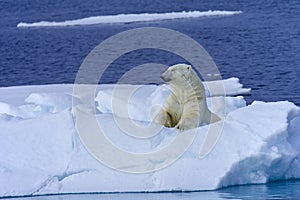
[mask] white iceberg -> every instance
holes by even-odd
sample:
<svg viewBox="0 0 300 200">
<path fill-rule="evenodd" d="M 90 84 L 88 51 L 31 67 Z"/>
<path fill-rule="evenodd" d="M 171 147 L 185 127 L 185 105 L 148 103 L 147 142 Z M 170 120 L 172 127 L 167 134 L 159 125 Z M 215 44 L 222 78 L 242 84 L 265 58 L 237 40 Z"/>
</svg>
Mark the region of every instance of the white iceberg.
<svg viewBox="0 0 300 200">
<path fill-rule="evenodd" d="M 230 79 L 223 82 L 230 81 L 224 86 L 227 93 L 225 100 L 226 111 L 223 115 L 224 121 L 211 125 L 216 126 L 220 123 L 224 123 L 221 135 L 212 151 L 204 159 L 199 159 L 199 152 L 206 135 L 209 126 L 198 127 L 196 137 L 193 143 L 182 157 L 166 168 L 149 173 L 133 174 L 113 170 L 95 159 L 81 143 L 74 125 L 74 119 L 72 113 L 72 85 L 23 86 L 17 87 L 0 88 L 0 197 L 46 194 L 95 192 L 180 191 L 211 190 L 233 185 L 256 183 L 265 183 L 269 181 L 300 178 L 300 108 L 289 102 L 275 102 L 271 103 L 255 102 L 248 106 L 242 96 L 233 97 L 227 94 L 236 95 L 243 94 L 250 92 L 240 85 L 238 79 Z M 174 129 L 163 128 L 160 134 L 146 140 L 139 140 L 126 135 L 118 128 L 114 119 L 117 110 L 112 110 L 111 101 L 113 85 L 102 85 L 98 89 L 95 100 L 97 107 L 97 118 L 108 139 L 119 148 L 129 152 L 141 153 L 158 150 L 168 145 L 177 136 Z M 154 104 L 163 102 L 169 92 L 164 87 L 149 85 L 143 87 L 133 96 L 129 103 L 129 115 L 136 122 L 149 120 L 149 108 Z M 219 101 L 221 96 L 210 94 L 209 100 Z M 118 102 L 120 106 L 127 104 L 119 98 Z M 219 108 L 213 108 L 216 113 Z M 124 89 L 131 87 L 127 85 Z M 155 165 L 153 161 L 149 164 Z"/>
<path fill-rule="evenodd" d="M 50 21 L 43 21 L 31 23 L 27 23 L 23 22 L 18 23 L 17 27 L 38 27 L 73 26 L 84 25 L 105 24 L 122 23 L 145 22 L 151 21 L 170 20 L 174 19 L 193 18 L 203 17 L 218 16 L 228 16 L 240 14 L 243 12 L 241 11 L 234 11 L 212 10 L 207 11 L 189 11 L 162 13 L 144 13 L 134 14 L 136 13 L 126 14 L 110 15 L 94 16 L 80 19 L 61 21 L 62 22 Z"/>
</svg>

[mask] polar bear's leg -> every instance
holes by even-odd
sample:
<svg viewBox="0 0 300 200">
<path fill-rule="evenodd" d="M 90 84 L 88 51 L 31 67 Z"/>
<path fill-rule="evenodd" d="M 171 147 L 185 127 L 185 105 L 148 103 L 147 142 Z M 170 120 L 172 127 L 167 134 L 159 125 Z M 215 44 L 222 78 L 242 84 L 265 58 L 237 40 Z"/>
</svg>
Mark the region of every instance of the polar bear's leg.
<svg viewBox="0 0 300 200">
<path fill-rule="evenodd" d="M 197 109 L 191 112 L 184 112 L 181 118 L 176 127 L 176 129 L 180 132 L 190 129 L 198 127 L 200 122 L 199 110 Z"/>
<path fill-rule="evenodd" d="M 213 123 L 218 121 L 222 119 L 217 115 L 211 112 L 210 124 L 211 123 Z"/>
<path fill-rule="evenodd" d="M 208 109 L 207 109 L 205 113 L 205 116 L 203 120 L 202 121 L 206 124 L 210 124 L 218 121 L 222 119 L 221 118 L 215 114 L 213 113 Z"/>
<path fill-rule="evenodd" d="M 192 118 L 182 118 L 177 125 L 176 128 L 179 132 L 184 132 L 182 131 L 188 130 L 193 128 L 197 128 L 199 125 L 199 117 L 196 117 Z"/>
<path fill-rule="evenodd" d="M 166 127 L 171 128 L 175 127 L 178 123 L 180 119 L 182 114 L 182 110 L 181 105 L 178 101 L 175 95 L 171 93 L 165 102 L 163 106 L 163 107 L 155 118 L 154 120 L 155 122 L 165 126 Z"/>
<path fill-rule="evenodd" d="M 172 115 L 167 111 L 163 108 L 163 110 L 162 108 L 156 117 L 155 116 L 154 122 L 155 122 L 169 128 L 174 127 L 173 124 L 173 122 Z"/>
</svg>

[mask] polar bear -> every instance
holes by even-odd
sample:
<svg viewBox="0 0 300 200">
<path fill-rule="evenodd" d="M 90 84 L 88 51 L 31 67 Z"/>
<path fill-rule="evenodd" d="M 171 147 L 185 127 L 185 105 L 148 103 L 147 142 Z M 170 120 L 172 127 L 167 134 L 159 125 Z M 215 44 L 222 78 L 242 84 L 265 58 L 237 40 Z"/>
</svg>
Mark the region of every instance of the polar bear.
<svg viewBox="0 0 300 200">
<path fill-rule="evenodd" d="M 162 108 L 153 120 L 157 123 L 163 125 L 166 127 L 174 127 L 180 132 L 190 129 L 198 127 L 199 125 L 212 123 L 221 119 L 209 110 L 207 106 L 204 86 L 194 70 L 193 70 L 192 66 L 185 64 L 177 64 L 168 68 L 161 76 L 161 77 L 166 83 L 170 85 L 171 92 L 164 104 Z"/>
</svg>

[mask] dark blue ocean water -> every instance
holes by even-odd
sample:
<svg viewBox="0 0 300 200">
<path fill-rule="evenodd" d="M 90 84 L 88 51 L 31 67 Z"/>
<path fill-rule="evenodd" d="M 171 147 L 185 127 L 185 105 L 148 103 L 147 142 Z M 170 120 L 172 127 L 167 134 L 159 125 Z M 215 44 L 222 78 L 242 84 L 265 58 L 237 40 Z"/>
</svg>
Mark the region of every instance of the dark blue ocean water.
<svg viewBox="0 0 300 200">
<path fill-rule="evenodd" d="M 200 43 L 209 53 L 213 58 L 219 69 L 223 78 L 238 77 L 245 86 L 252 88 L 251 96 L 246 97 L 249 104 L 254 100 L 273 101 L 288 100 L 300 105 L 300 22 L 300 1 L 296 0 L 282 1 L 268 0 L 246 1 L 233 1 L 217 0 L 213 1 L 201 0 L 163 0 L 138 0 L 87 0 L 83 1 L 75 0 L 54 1 L 50 0 L 0 0 L 0 86 L 31 85 L 62 83 L 73 83 L 80 65 L 89 52 L 102 41 L 119 32 L 139 27 L 160 27 L 169 28 L 184 33 Z M 229 188 L 214 192 L 163 194 L 128 194 L 74 196 L 44 197 L 46 199 L 94 199 L 124 199 L 141 198 L 159 199 L 163 198 L 184 199 L 285 199 L 300 199 L 300 182 L 280 182 L 271 184 Z M 151 13 L 178 12 L 182 11 L 197 10 L 201 11 L 216 10 L 243 11 L 240 15 L 224 17 L 206 17 L 202 18 L 133 23 L 67 27 L 27 28 L 17 28 L 18 22 L 58 21 L 62 21 L 94 16 L 133 13 Z M 183 61 L 179 58 L 169 53 L 152 50 L 141 50 L 118 59 L 106 74 L 101 83 L 115 83 L 120 77 L 124 73 L 132 67 L 145 63 L 154 62 L 169 65 Z"/>
<path fill-rule="evenodd" d="M 162 193 L 122 193 L 100 194 L 74 194 L 42 196 L 31 197 L 21 198 L 13 198 L 16 200 L 71 200 L 69 199 L 76 200 L 100 200 L 98 199 L 105 200 L 107 199 L 112 200 L 129 200 L 133 199 L 154 200 L 162 199 L 179 200 L 222 200 L 226 199 L 243 200 L 300 200 L 300 181 L 286 181 L 284 182 L 276 182 L 270 183 L 263 185 L 257 185 L 239 186 L 226 188 L 215 191 L 191 192 L 184 192 Z"/>
<path fill-rule="evenodd" d="M 300 41 L 300 25 L 299 21 L 300 5 L 299 0 L 279 1 L 268 0 L 246 1 L 227 1 L 221 0 L 211 1 L 201 0 L 193 1 L 153 0 L 149 1 L 143 0 L 136 1 L 128 0 L 87 0 L 83 1 L 77 0 L 54 1 L 48 0 L 18 0 L 14 1 L 6 0 L 0 0 L 0 86 L 26 85 L 60 83 L 73 83 L 78 69 L 83 60 L 94 47 L 107 38 L 117 33 L 134 28 L 149 26 L 170 28 L 181 32 L 200 42 L 214 59 L 220 71 L 223 78 L 234 77 L 239 77 L 245 86 L 252 88 L 251 96 L 247 98 L 249 104 L 254 100 L 273 101 L 288 100 L 300 105 Z M 17 28 L 18 22 L 57 21 L 62 21 L 94 16 L 133 13 L 162 12 L 197 10 L 201 11 L 214 10 L 229 10 L 236 11 L 241 10 L 243 14 L 226 17 L 210 17 L 191 19 L 180 19 L 176 20 L 119 24 L 66 27 L 34 28 Z M 150 51 L 142 50 L 138 53 L 131 54 L 119 60 L 105 76 L 102 83 L 115 83 L 121 75 L 132 67 L 143 63 L 154 62 L 170 65 L 181 61 L 176 56 L 157 51 Z"/>
</svg>

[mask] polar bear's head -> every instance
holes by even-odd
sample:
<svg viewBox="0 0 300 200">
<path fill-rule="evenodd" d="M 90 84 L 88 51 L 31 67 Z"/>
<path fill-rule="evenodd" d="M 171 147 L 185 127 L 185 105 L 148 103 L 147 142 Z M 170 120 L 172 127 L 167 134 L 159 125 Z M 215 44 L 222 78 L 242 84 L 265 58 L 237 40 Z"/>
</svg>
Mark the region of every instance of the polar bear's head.
<svg viewBox="0 0 300 200">
<path fill-rule="evenodd" d="M 193 72 L 191 65 L 183 64 L 177 64 L 170 67 L 160 76 L 165 82 L 170 83 L 177 83 L 187 82 L 190 78 Z"/>
</svg>

